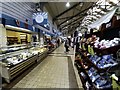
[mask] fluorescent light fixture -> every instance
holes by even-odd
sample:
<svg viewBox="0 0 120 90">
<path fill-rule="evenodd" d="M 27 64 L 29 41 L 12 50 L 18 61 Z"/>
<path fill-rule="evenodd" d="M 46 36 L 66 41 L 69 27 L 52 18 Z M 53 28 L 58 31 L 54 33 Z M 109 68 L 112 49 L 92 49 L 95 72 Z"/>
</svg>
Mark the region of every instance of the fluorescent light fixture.
<svg viewBox="0 0 120 90">
<path fill-rule="evenodd" d="M 66 7 L 70 7 L 70 3 L 68 1 L 66 4 Z"/>
</svg>

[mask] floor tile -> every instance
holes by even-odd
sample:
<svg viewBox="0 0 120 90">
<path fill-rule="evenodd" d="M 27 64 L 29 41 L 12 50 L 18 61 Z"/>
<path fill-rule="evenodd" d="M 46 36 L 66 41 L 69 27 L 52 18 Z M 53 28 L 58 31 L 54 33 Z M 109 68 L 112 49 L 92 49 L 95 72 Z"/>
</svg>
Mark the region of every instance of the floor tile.
<svg viewBox="0 0 120 90">
<path fill-rule="evenodd" d="M 69 73 L 73 73 L 73 70 L 72 72 L 70 67 L 69 69 L 69 62 L 67 54 L 64 53 L 64 49 L 63 45 L 61 46 L 52 53 L 54 53 L 54 57 L 53 54 L 49 55 L 37 66 L 27 75 L 14 86 L 13 88 L 17 87 L 20 88 L 68 88 L 70 87 L 70 83 L 74 83 L 73 84 L 77 89 L 77 84 L 75 78 L 76 77 L 72 74 Z M 71 80 L 70 81 L 70 77 L 73 77 L 73 79 Z M 73 54 L 72 50 L 71 53 L 72 54 Z M 74 82 L 69 82 L 72 81 L 73 81 Z M 72 63 L 71 64 L 72 66 Z"/>
</svg>

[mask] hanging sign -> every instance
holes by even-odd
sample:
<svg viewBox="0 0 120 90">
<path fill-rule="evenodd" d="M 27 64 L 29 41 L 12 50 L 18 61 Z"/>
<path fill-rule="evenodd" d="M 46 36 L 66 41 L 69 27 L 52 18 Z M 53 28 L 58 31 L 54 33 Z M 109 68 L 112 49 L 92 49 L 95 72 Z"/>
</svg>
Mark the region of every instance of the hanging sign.
<svg viewBox="0 0 120 90">
<path fill-rule="evenodd" d="M 46 12 L 37 12 L 39 13 L 34 13 L 33 16 L 33 24 L 36 25 L 40 25 L 44 26 L 48 24 L 48 13 Z"/>
</svg>

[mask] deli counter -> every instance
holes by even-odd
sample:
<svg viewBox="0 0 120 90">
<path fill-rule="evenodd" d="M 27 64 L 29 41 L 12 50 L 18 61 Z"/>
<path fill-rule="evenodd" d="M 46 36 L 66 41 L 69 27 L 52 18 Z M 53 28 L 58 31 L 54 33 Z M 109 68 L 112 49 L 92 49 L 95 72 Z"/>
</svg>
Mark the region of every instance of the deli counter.
<svg viewBox="0 0 120 90">
<path fill-rule="evenodd" d="M 12 46 L 4 47 L 0 48 L 0 69 L 1 73 L 0 71 L 1 77 L 3 77 L 4 78 L 6 82 L 10 83 L 10 79 L 11 80 L 21 73 L 32 65 L 39 62 L 41 60 L 45 57 L 47 56 L 48 49 L 43 45 L 16 45 Z"/>
</svg>

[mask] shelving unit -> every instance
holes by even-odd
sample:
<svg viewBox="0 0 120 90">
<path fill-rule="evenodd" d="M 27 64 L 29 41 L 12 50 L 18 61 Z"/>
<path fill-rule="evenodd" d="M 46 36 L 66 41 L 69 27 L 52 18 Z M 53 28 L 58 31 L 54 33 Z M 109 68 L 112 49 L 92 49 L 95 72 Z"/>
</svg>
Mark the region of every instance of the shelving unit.
<svg viewBox="0 0 120 90">
<path fill-rule="evenodd" d="M 91 88 L 91 90 L 100 90 L 103 88 L 99 88 L 94 84 L 96 83 L 92 81 L 94 80 L 92 79 L 91 78 L 88 73 L 91 68 L 94 68 L 98 74 L 98 76 L 103 77 L 101 78 L 106 77 L 107 73 L 106 71 L 109 70 L 107 68 L 103 69 L 98 68 L 92 61 L 91 63 L 91 59 L 90 61 L 88 57 L 90 56 L 86 56 L 82 53 L 84 53 L 84 51 L 80 51 L 80 54 L 79 54 L 81 58 L 80 58 L 76 60 L 75 61 L 75 66 L 76 66 L 81 80 L 83 85 L 83 87 L 85 90 L 89 88 Z M 112 86 L 110 86 L 106 88 L 103 89 L 112 89 Z M 90 87 L 88 87 L 86 86 L 86 82 L 88 82 Z M 110 84 L 111 85 L 110 77 L 109 79 L 108 77 L 109 80 L 108 81 Z M 82 76 L 81 74 L 82 72 Z M 96 78 L 95 82 L 96 80 L 97 80 Z M 94 76 L 94 73 L 93 74 Z"/>
<path fill-rule="evenodd" d="M 80 42 L 81 49 L 80 47 L 77 53 L 76 51 L 75 65 L 77 69 L 81 80 L 83 85 L 83 87 L 85 90 L 89 89 L 90 90 L 105 90 L 107 89 L 112 90 L 114 84 L 112 78 L 110 77 L 114 72 L 115 74 L 116 69 L 119 69 L 120 65 L 120 63 L 117 62 L 117 53 L 119 51 L 120 47 L 120 43 L 117 43 L 119 44 L 108 48 L 101 49 L 97 48 L 95 48 L 94 44 L 94 40 L 93 36 L 91 35 L 95 35 L 100 38 L 100 41 L 104 39 L 107 40 L 112 40 L 114 38 L 120 38 L 119 34 L 120 32 L 120 20 L 116 20 L 117 24 L 114 24 L 114 25 L 107 28 L 103 28 L 97 32 L 93 32 L 95 33 L 85 35 L 84 39 Z M 103 59 L 103 55 L 104 57 L 105 55 L 109 55 L 113 56 L 116 60 L 115 60 L 112 58 L 111 62 L 113 59 L 114 64 L 110 64 L 110 63 L 105 64 L 106 66 L 102 65 L 104 66 L 101 68 L 102 67 L 97 65 L 102 63 L 100 63 L 100 60 L 103 64 L 103 62 L 107 62 L 108 61 L 104 61 L 105 59 Z M 101 58 L 99 60 L 95 59 L 95 62 L 89 58 L 93 56 L 97 56 Z M 104 87 L 100 86 L 98 88 L 97 82 L 99 82 L 102 86 L 102 83 L 104 83 Z M 91 73 L 90 71 L 93 69 L 93 70 Z M 108 59 L 106 59 L 106 60 L 110 60 Z M 100 78 L 101 81 L 99 81 Z M 93 39 L 93 40 L 89 40 L 92 39 Z M 113 68 L 114 70 L 111 69 Z M 94 75 L 94 79 L 93 77 Z M 96 80 L 95 78 L 96 76 Z M 105 82 L 106 80 L 106 84 Z"/>
</svg>

